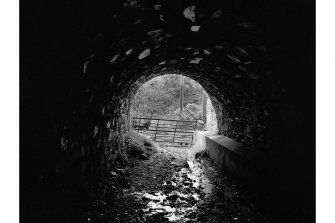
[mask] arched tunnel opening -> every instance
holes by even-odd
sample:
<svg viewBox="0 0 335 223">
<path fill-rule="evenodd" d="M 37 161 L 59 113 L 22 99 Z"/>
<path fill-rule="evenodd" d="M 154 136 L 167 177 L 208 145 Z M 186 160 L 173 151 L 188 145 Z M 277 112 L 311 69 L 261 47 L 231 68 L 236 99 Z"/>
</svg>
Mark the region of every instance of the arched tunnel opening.
<svg viewBox="0 0 335 223">
<path fill-rule="evenodd" d="M 81 2 L 22 5 L 20 113 L 20 201 L 22 222 L 160 222 L 164 216 L 156 213 L 156 219 L 144 218 L 142 207 L 129 198 L 134 187 L 148 188 L 149 182 L 164 181 L 157 176 L 163 175 L 176 179 L 180 176 L 187 176 L 198 165 L 173 161 L 174 157 L 161 151 L 144 160 L 127 160 L 125 150 L 129 144 L 129 132 L 134 128 L 131 115 L 132 99 L 143 84 L 156 77 L 171 74 L 178 74 L 192 79 L 199 83 L 207 92 L 214 109 L 217 122 L 217 131 L 211 135 L 195 130 L 194 140 L 204 148 L 207 155 L 202 154 L 197 162 L 203 165 L 204 169 L 197 179 L 185 178 L 182 188 L 192 188 L 190 193 L 197 194 L 197 188 L 184 183 L 201 178 L 207 179 L 222 188 L 222 193 L 215 194 L 221 199 L 211 201 L 205 210 L 200 210 L 193 216 L 178 219 L 170 218 L 165 220 L 184 222 L 188 220 L 195 222 L 314 222 L 314 146 L 312 124 L 314 117 L 313 100 L 313 28 L 307 24 L 314 8 L 308 3 L 301 9 L 299 2 L 285 3 L 256 1 L 251 3 L 246 1 L 227 2 L 185 1 L 130 1 Z M 182 194 L 167 194 L 162 202 L 174 200 L 182 201 Z M 160 172 L 143 169 L 149 161 L 154 165 L 163 165 Z M 146 173 L 153 173 L 157 175 L 149 175 L 148 185 L 139 185 Z M 257 207 L 243 209 L 244 202 Z M 129 202 L 136 210 L 120 205 Z M 185 198 L 187 205 L 199 203 Z M 118 199 L 118 193 L 130 195 Z M 298 18 L 306 23 L 295 22 Z M 151 199 L 142 196 L 141 200 Z M 208 199 L 201 197 L 199 202 Z"/>
<path fill-rule="evenodd" d="M 193 79 L 176 74 L 169 74 L 165 75 L 160 75 L 151 79 L 138 88 L 135 94 L 132 96 L 130 104 L 130 114 L 131 126 L 134 131 L 142 133 L 154 141 L 160 142 L 171 143 L 177 145 L 190 145 L 194 144 L 193 139 L 193 135 L 195 131 L 203 130 L 215 132 L 218 129 L 217 124 L 216 114 L 210 98 L 204 88 L 197 82 Z"/>
</svg>

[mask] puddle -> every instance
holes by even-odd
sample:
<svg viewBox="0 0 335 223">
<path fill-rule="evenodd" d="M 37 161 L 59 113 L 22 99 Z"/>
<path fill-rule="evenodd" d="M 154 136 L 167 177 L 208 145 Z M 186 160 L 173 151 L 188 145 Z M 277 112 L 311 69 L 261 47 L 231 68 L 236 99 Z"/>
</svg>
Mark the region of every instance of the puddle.
<svg viewBox="0 0 335 223">
<path fill-rule="evenodd" d="M 163 184 L 164 190 L 157 192 L 137 192 L 133 193 L 137 199 L 141 200 L 146 204 L 146 208 L 142 210 L 144 220 L 150 218 L 162 221 L 174 222 L 191 220 L 195 220 L 197 215 L 197 206 L 211 193 L 213 185 L 210 183 L 209 179 L 205 177 L 200 165 L 194 161 L 187 161 L 189 168 L 184 167 L 174 174 L 170 180 L 164 182 Z"/>
</svg>

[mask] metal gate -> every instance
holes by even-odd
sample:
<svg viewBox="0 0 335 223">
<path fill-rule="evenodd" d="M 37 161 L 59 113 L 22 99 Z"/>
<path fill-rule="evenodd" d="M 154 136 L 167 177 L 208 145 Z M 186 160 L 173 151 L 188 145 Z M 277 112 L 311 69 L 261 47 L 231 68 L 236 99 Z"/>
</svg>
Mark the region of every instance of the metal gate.
<svg viewBox="0 0 335 223">
<path fill-rule="evenodd" d="M 179 120 L 157 119 L 133 117 L 132 120 L 132 125 L 133 129 L 148 136 L 152 140 L 158 142 L 165 142 L 172 143 L 176 146 L 191 146 L 192 144 L 194 131 L 199 128 L 203 127 L 203 123 L 200 123 L 199 120 L 187 121 Z"/>
</svg>

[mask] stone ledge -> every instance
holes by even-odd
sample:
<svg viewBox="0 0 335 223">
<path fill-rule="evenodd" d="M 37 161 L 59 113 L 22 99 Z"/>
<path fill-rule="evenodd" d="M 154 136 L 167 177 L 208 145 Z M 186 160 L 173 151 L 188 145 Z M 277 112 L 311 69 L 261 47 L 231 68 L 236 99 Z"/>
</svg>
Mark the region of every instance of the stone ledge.
<svg viewBox="0 0 335 223">
<path fill-rule="evenodd" d="M 214 135 L 218 132 L 214 131 L 195 131 L 194 133 L 193 140 L 193 144 L 200 148 L 201 148 L 205 149 L 206 147 L 206 137 Z"/>
<path fill-rule="evenodd" d="M 222 135 L 212 135 L 210 136 L 206 136 L 206 148 L 208 151 L 209 155 L 213 160 L 216 165 L 229 175 L 239 179 L 248 183 L 252 183 L 257 182 L 263 178 L 265 172 L 263 171 L 266 167 L 265 164 L 265 160 L 262 154 L 256 152 L 247 147 L 241 143 Z"/>
</svg>

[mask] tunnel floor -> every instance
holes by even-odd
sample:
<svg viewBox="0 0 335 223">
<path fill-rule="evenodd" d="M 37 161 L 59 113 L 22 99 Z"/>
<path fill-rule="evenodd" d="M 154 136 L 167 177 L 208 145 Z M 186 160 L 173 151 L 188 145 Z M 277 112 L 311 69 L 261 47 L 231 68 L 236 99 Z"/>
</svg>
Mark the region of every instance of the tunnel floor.
<svg viewBox="0 0 335 223">
<path fill-rule="evenodd" d="M 111 172 L 110 177 L 103 182 L 99 187 L 97 199 L 92 205 L 87 213 L 86 222 L 206 222 L 269 222 L 254 206 L 252 193 L 235 184 L 233 180 L 220 171 L 206 155 L 197 156 L 194 158 L 192 147 L 171 147 L 161 144 L 158 149 L 158 153 L 154 154 L 147 160 L 132 160 L 126 168 L 121 168 Z"/>
</svg>

